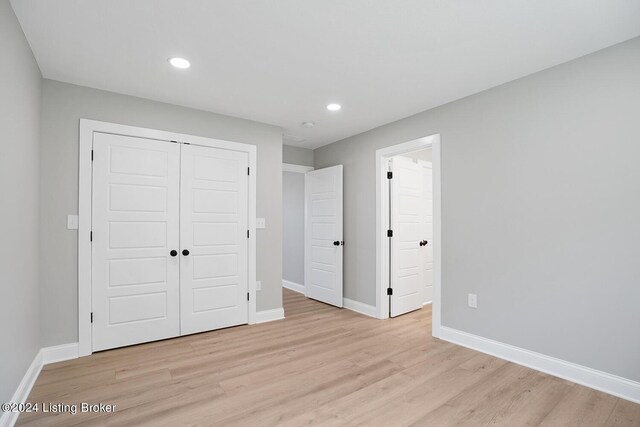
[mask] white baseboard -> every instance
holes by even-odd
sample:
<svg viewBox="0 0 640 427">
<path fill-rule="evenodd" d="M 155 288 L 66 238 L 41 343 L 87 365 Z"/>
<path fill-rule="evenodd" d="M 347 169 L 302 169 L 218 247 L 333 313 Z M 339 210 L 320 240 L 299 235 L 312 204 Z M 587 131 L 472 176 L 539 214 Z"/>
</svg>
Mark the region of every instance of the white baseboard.
<svg viewBox="0 0 640 427">
<path fill-rule="evenodd" d="M 284 311 L 283 307 L 278 309 L 274 309 L 261 311 L 256 312 L 256 324 L 268 322 L 277 320 L 281 320 L 285 318 Z"/>
<path fill-rule="evenodd" d="M 44 365 L 67 360 L 78 358 L 78 343 L 71 343 L 62 345 L 50 347 L 46 347 L 39 350 L 25 374 L 16 391 L 10 401 L 12 403 L 25 403 Z M 0 415 L 0 427 L 13 427 L 18 418 L 19 412 L 7 412 Z"/>
<path fill-rule="evenodd" d="M 57 345 L 59 346 L 46 347 L 42 349 L 42 357 L 44 365 L 78 358 L 79 356 L 78 343 L 68 343 L 70 344 Z"/>
<path fill-rule="evenodd" d="M 431 299 L 430 301 L 425 302 L 424 301 L 423 306 L 427 305 L 432 304 L 432 303 Z"/>
<path fill-rule="evenodd" d="M 371 317 L 378 318 L 377 314 L 377 310 L 375 306 L 373 306 L 363 303 L 346 298 L 343 298 L 343 307 L 348 309 Z"/>
<path fill-rule="evenodd" d="M 640 404 L 640 382 L 635 381 L 545 355 L 454 329 L 442 326 L 440 330 L 440 338 L 447 341 L 485 353 L 552 375 Z"/>
<path fill-rule="evenodd" d="M 286 280 L 282 280 L 282 285 L 283 287 L 296 292 L 304 294 L 305 292 L 305 286 L 297 283 Z"/>
<path fill-rule="evenodd" d="M 13 396 L 10 400 L 11 403 L 25 403 L 32 388 L 43 366 L 42 359 L 42 352 L 40 349 L 25 374 Z M 18 412 L 3 412 L 0 418 L 0 427 L 13 427 L 17 420 L 19 415 Z"/>
</svg>

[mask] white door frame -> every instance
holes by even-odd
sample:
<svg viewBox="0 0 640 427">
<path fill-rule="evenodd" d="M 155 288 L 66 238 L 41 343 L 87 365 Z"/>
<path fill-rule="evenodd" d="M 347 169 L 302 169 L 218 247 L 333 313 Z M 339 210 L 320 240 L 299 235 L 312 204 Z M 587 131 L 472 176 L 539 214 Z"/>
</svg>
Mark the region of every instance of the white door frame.
<svg viewBox="0 0 640 427">
<path fill-rule="evenodd" d="M 387 178 L 388 160 L 392 157 L 427 148 L 432 148 L 433 178 L 433 233 L 434 245 L 433 278 L 432 333 L 433 337 L 439 337 L 441 321 L 441 176 L 440 135 L 436 134 L 376 150 L 376 290 L 376 306 L 378 318 L 385 319 L 389 317 L 389 298 L 387 294 L 389 271 L 389 249 L 387 233 L 389 221 L 389 183 Z"/>
<path fill-rule="evenodd" d="M 283 172 L 300 173 L 304 177 L 306 173 L 314 170 L 314 167 L 287 163 L 283 163 L 282 168 Z M 306 291 L 306 287 L 305 283 L 299 284 L 294 283 L 283 279 L 282 284 L 283 287 L 303 294 L 304 295 Z M 306 204 L 304 214 L 306 219 Z M 301 288 L 296 285 L 301 285 Z"/>
<path fill-rule="evenodd" d="M 256 195 L 257 147 L 253 145 L 171 132 L 124 125 L 85 119 L 80 119 L 79 142 L 79 205 L 78 210 L 79 218 L 78 241 L 78 327 L 79 357 L 92 354 L 92 339 L 91 316 L 92 307 L 91 284 L 91 243 L 90 239 L 92 214 L 92 155 L 93 133 L 98 132 L 176 142 L 186 142 L 195 145 L 220 148 L 248 153 L 250 172 L 249 181 L 248 226 L 250 234 L 248 250 L 248 286 L 250 294 L 248 316 L 249 325 L 256 322 Z"/>
<path fill-rule="evenodd" d="M 305 174 L 306 172 L 313 171 L 315 167 L 284 163 L 282 164 L 283 168 L 283 172 L 288 172 Z"/>
</svg>

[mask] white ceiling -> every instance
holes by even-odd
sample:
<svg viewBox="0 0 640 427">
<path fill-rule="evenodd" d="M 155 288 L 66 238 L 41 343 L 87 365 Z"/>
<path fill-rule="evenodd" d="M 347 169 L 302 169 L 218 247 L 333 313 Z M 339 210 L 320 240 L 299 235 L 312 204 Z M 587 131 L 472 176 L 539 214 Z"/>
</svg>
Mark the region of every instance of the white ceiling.
<svg viewBox="0 0 640 427">
<path fill-rule="evenodd" d="M 314 148 L 480 91 L 640 35 L 640 0 L 208 0 L 11 0 L 13 6 L 36 57 L 44 77 L 245 118 L 281 126 L 293 138 L 285 143 Z M 186 56 L 192 63 L 190 70 L 175 70 L 166 63 L 169 56 Z M 324 108 L 330 102 L 339 102 L 344 109 L 333 113 Z M 316 121 L 314 129 L 302 128 L 302 121 Z"/>
</svg>

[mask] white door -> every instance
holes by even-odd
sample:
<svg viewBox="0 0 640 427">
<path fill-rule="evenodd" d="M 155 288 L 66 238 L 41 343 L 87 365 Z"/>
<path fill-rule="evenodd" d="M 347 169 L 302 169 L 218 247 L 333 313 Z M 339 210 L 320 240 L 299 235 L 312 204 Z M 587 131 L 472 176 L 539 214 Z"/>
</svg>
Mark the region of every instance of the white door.
<svg viewBox="0 0 640 427">
<path fill-rule="evenodd" d="M 420 208 L 422 227 L 422 235 L 421 237 L 426 244 L 421 249 L 421 257 L 423 272 L 424 292 L 423 303 L 431 303 L 433 296 L 433 214 L 432 169 L 432 163 L 421 160 L 417 163 L 422 166 L 422 179 L 423 183 L 422 188 L 421 208 Z"/>
<path fill-rule="evenodd" d="M 181 291 L 181 334 L 187 334 L 248 323 L 248 153 L 236 151 L 182 144 L 181 179 L 180 241 Z"/>
<path fill-rule="evenodd" d="M 100 133 L 94 133 L 93 150 L 92 262 L 92 284 L 93 350 L 95 351 L 177 336 L 180 332 L 179 295 L 179 258 L 170 255 L 170 251 L 179 249 L 179 195 L 180 149 L 178 144 L 140 138 Z"/>
<path fill-rule="evenodd" d="M 305 296 L 339 307 L 343 307 L 343 168 L 341 164 L 331 167 L 307 172 L 305 176 Z"/>
<path fill-rule="evenodd" d="M 393 175 L 390 181 L 391 203 L 391 229 L 393 233 L 391 240 L 391 262 L 390 266 L 392 295 L 390 297 L 390 316 L 397 316 L 421 308 L 424 301 L 424 284 L 422 279 L 423 273 L 421 258 L 422 225 L 420 215 L 422 191 L 422 167 L 410 159 L 399 157 L 391 158 L 390 165 Z"/>
</svg>

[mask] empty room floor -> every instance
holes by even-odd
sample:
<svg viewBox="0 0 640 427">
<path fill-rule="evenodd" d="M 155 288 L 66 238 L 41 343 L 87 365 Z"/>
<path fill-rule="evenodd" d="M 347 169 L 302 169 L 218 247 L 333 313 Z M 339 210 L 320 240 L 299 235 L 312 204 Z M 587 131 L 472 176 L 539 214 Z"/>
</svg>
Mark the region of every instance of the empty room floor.
<svg viewBox="0 0 640 427">
<path fill-rule="evenodd" d="M 251 426 L 320 424 L 325 425 L 423 425 L 436 426 L 457 425 L 640 426 L 640 406 L 551 376 L 431 337 L 431 311 L 429 307 L 397 318 L 381 321 L 314 301 L 284 289 L 285 320 L 252 326 L 244 326 L 97 353 L 92 356 L 45 366 L 31 393 L 29 402 L 78 403 L 82 402 L 116 404 L 113 414 L 46 414 L 41 412 L 20 415 L 18 425 L 150 425 L 244 425 Z"/>
</svg>

